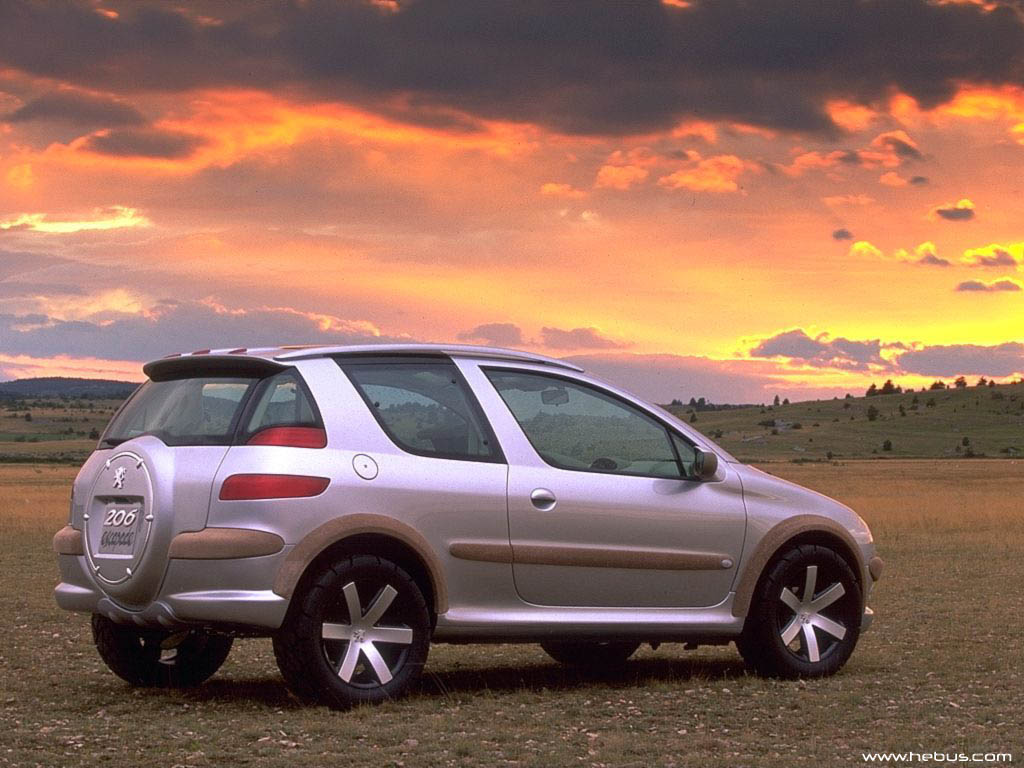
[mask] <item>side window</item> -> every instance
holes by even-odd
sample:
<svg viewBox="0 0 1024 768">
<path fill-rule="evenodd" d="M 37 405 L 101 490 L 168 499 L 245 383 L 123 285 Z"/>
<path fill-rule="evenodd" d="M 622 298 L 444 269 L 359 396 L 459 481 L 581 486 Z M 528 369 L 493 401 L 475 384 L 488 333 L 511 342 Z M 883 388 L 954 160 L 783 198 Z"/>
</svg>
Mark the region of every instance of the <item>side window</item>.
<svg viewBox="0 0 1024 768">
<path fill-rule="evenodd" d="M 244 432 L 249 436 L 273 427 L 320 427 L 319 416 L 305 387 L 295 371 L 284 371 L 262 382 Z"/>
<path fill-rule="evenodd" d="M 489 426 L 454 364 L 440 360 L 381 362 L 368 362 L 339 360 L 339 364 L 360 393 L 378 422 L 394 443 L 407 452 L 431 457 L 483 461 L 503 461 Z"/>
<path fill-rule="evenodd" d="M 677 478 L 682 475 L 667 429 L 650 416 L 622 401 L 595 388 L 538 373 L 492 369 L 484 370 L 541 458 L 553 466 L 565 469 L 619 474 Z"/>
</svg>

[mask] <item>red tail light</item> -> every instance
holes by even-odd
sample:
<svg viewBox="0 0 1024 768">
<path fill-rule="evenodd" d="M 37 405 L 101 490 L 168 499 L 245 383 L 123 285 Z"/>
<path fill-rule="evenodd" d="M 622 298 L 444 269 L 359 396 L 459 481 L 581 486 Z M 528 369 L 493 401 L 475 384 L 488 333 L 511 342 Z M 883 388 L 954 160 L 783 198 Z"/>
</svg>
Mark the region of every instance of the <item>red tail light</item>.
<svg viewBox="0 0 1024 768">
<path fill-rule="evenodd" d="M 330 480 L 322 477 L 278 474 L 236 474 L 228 477 L 221 486 L 219 496 L 220 500 L 248 500 L 310 497 L 318 495 L 328 487 Z"/>
<path fill-rule="evenodd" d="M 327 438 L 324 429 L 313 427 L 270 427 L 255 434 L 247 441 L 247 445 L 278 446 L 312 448 L 324 448 L 327 444 Z"/>
</svg>

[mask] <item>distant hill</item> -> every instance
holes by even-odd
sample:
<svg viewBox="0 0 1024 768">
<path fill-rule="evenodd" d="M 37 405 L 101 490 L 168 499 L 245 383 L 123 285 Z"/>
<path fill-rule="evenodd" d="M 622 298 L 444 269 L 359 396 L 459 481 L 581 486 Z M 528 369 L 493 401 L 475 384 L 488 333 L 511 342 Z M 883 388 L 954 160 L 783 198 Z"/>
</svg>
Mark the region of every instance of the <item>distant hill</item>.
<svg viewBox="0 0 1024 768">
<path fill-rule="evenodd" d="M 824 461 L 849 458 L 915 458 L 1024 457 L 1024 383 L 978 386 L 799 402 L 788 404 L 709 410 L 689 405 L 671 405 L 667 408 L 744 461 Z"/>
<path fill-rule="evenodd" d="M 124 399 L 138 387 L 137 383 L 114 380 L 64 377 L 39 377 L 0 382 L 0 399 L 51 398 L 58 397 L 112 399 Z"/>
</svg>

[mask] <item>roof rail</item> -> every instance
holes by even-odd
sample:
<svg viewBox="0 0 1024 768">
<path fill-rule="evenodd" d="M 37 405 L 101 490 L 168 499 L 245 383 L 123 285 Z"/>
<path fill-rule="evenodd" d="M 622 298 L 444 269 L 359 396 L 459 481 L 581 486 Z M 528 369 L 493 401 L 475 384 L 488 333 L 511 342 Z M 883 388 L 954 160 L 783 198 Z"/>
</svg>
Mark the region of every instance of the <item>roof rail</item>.
<svg viewBox="0 0 1024 768">
<path fill-rule="evenodd" d="M 458 356 L 508 360 L 543 364 L 582 372 L 584 369 L 576 364 L 548 356 L 506 348 L 456 344 L 410 344 L 397 344 L 325 346 L 291 350 L 274 356 L 274 360 L 283 361 L 321 357 L 334 355 L 397 354 L 421 354 L 430 352 Z"/>
</svg>

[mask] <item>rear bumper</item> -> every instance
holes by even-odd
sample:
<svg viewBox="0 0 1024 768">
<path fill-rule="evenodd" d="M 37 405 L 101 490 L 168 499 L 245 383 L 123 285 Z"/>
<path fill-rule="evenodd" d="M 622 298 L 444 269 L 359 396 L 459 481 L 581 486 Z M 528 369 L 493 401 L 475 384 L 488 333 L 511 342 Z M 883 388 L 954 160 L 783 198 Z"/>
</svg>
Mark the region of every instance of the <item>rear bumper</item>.
<svg viewBox="0 0 1024 768">
<path fill-rule="evenodd" d="M 119 604 L 104 593 L 88 573 L 86 557 L 80 555 L 58 554 L 61 577 L 54 594 L 58 606 L 66 610 L 105 615 L 113 621 L 145 627 L 167 628 L 195 624 L 251 627 L 255 629 L 276 630 L 283 621 L 290 601 L 272 591 L 273 580 L 292 546 L 285 546 L 273 555 L 228 559 L 170 559 L 157 597 L 146 606 L 128 606 Z"/>
</svg>

